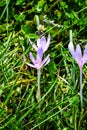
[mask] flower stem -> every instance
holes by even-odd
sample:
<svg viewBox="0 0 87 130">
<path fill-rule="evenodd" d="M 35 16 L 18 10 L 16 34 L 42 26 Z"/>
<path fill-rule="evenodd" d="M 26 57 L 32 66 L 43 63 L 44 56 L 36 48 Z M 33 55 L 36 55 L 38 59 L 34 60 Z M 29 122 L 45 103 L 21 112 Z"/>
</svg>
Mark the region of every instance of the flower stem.
<svg viewBox="0 0 87 130">
<path fill-rule="evenodd" d="M 81 111 L 82 109 L 83 104 L 82 91 L 82 68 L 80 68 L 80 94 L 81 106 Z"/>
<path fill-rule="evenodd" d="M 37 80 L 38 88 L 36 97 L 38 102 L 39 102 L 40 98 L 41 99 L 40 86 L 40 79 L 41 73 L 41 69 L 38 69 L 37 72 Z M 40 110 L 41 112 L 41 105 L 39 103 L 38 107 L 39 107 L 38 113 L 39 111 L 39 116 L 41 114 Z M 39 130 L 41 129 L 41 125 L 39 125 Z"/>
<path fill-rule="evenodd" d="M 37 97 L 38 102 L 39 101 L 41 97 L 40 90 L 40 78 L 41 72 L 40 74 L 40 69 L 38 69 L 37 72 L 37 82 L 38 86 Z"/>
<path fill-rule="evenodd" d="M 70 30 L 70 41 L 71 43 L 73 38 L 72 35 L 72 30 Z"/>
</svg>

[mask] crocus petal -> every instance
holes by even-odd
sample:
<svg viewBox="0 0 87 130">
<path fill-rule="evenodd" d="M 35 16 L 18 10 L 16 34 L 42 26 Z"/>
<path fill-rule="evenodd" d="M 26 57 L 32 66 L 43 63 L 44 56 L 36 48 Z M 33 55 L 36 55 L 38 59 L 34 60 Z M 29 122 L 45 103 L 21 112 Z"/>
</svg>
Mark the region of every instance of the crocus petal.
<svg viewBox="0 0 87 130">
<path fill-rule="evenodd" d="M 38 48 L 37 47 L 30 39 L 29 37 L 28 39 L 33 48 L 37 51 Z"/>
<path fill-rule="evenodd" d="M 77 62 L 80 68 L 82 66 L 81 61 L 82 63 L 81 59 L 82 60 L 81 54 L 82 56 L 81 51 L 81 49 L 79 45 L 77 45 L 76 50 L 75 52 L 73 44 L 71 41 L 68 46 L 69 50 L 73 57 Z M 80 52 L 79 53 L 79 51 L 80 51 Z M 79 57 L 79 55 L 80 55 L 80 56 Z"/>
<path fill-rule="evenodd" d="M 82 54 L 80 45 L 78 44 L 76 47 L 76 55 L 80 60 L 82 58 Z"/>
<path fill-rule="evenodd" d="M 49 57 L 44 65 L 45 66 L 50 62 L 50 58 Z"/>
<path fill-rule="evenodd" d="M 43 52 L 45 52 L 48 48 L 50 44 L 50 35 L 48 35 L 47 42 L 44 48 Z"/>
<path fill-rule="evenodd" d="M 35 68 L 36 68 L 36 66 L 29 63 L 25 62 L 28 66 Z"/>
<path fill-rule="evenodd" d="M 38 48 L 42 48 L 44 50 L 44 49 L 46 45 L 46 40 L 44 36 L 42 37 L 40 37 L 42 38 L 37 40 L 37 44 Z M 43 51 L 43 52 L 44 52 L 45 51 Z"/>
<path fill-rule="evenodd" d="M 70 52 L 74 58 L 76 57 L 76 53 L 74 49 L 73 43 L 71 41 L 68 46 L 68 48 Z"/>
<path fill-rule="evenodd" d="M 80 68 L 83 66 L 82 61 L 82 54 L 80 45 L 78 44 L 76 47 L 76 54 L 75 59 L 77 62 Z"/>
<path fill-rule="evenodd" d="M 87 57 L 87 43 L 84 50 L 84 55 L 86 55 Z"/>
<path fill-rule="evenodd" d="M 29 57 L 30 55 L 30 60 L 31 60 L 34 65 L 35 63 L 35 58 L 34 58 L 32 53 L 30 51 Z"/>
<path fill-rule="evenodd" d="M 40 43 L 40 39 L 41 38 L 37 39 L 37 45 L 40 49 L 41 46 Z"/>
<path fill-rule="evenodd" d="M 42 60 L 43 52 L 42 48 L 39 48 L 37 51 L 37 62 L 39 62 L 39 64 Z"/>
<path fill-rule="evenodd" d="M 83 59 L 83 65 L 86 61 L 87 63 L 87 43 L 86 46 L 84 50 Z"/>
<path fill-rule="evenodd" d="M 41 68 L 42 66 L 42 64 L 37 64 L 39 63 L 35 64 L 35 67 L 37 70 Z"/>
<path fill-rule="evenodd" d="M 42 66 L 46 66 L 50 61 L 49 55 L 50 57 L 49 53 L 46 58 L 42 61 Z"/>
</svg>

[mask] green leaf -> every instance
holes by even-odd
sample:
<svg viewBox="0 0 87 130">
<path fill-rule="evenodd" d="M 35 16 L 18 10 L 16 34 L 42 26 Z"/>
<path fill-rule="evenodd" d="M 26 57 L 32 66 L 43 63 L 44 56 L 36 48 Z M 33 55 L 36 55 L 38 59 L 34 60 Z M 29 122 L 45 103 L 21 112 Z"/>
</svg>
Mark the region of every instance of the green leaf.
<svg viewBox="0 0 87 130">
<path fill-rule="evenodd" d="M 62 130 L 71 130 L 71 129 L 67 127 Z"/>
<path fill-rule="evenodd" d="M 14 15 L 15 20 L 18 21 L 23 21 L 25 19 L 25 15 L 21 14 L 19 14 L 21 15 L 18 14 Z"/>
<path fill-rule="evenodd" d="M 31 29 L 29 26 L 30 25 L 22 25 L 21 28 L 24 34 L 29 34 Z"/>
<path fill-rule="evenodd" d="M 77 95 L 73 97 L 71 101 L 70 99 L 70 103 L 71 103 L 73 107 L 78 106 L 79 102 L 79 97 Z"/>
<path fill-rule="evenodd" d="M 6 4 L 6 0 L 1 0 L 0 3 L 0 7 L 4 6 Z"/>
</svg>

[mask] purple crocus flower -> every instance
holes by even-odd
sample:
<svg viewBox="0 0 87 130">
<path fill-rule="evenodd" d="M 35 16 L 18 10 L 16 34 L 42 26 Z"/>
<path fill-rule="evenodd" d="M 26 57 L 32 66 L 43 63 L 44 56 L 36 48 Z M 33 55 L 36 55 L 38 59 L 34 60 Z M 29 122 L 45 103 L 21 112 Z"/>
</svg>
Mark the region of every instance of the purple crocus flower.
<svg viewBox="0 0 87 130">
<path fill-rule="evenodd" d="M 36 68 L 38 71 L 42 66 L 46 66 L 50 61 L 50 57 L 49 56 L 51 55 L 48 54 L 46 58 L 42 60 L 43 55 L 43 51 L 41 47 L 40 49 L 37 50 L 37 56 L 35 61 L 35 57 L 34 59 L 33 55 L 31 51 L 29 55 L 31 60 L 33 64 L 28 63 L 26 62 L 27 65 L 31 67 Z"/>
<path fill-rule="evenodd" d="M 69 50 L 73 57 L 77 62 L 81 70 L 83 66 L 87 61 L 87 45 L 86 43 L 86 47 L 85 47 L 83 55 L 82 56 L 81 48 L 79 44 L 76 46 L 76 50 L 75 50 L 72 42 L 70 42 L 68 46 Z"/>
<path fill-rule="evenodd" d="M 30 43 L 35 50 L 37 51 L 38 49 L 42 49 L 43 51 L 43 53 L 47 50 L 50 44 L 50 35 L 48 35 L 47 42 L 46 41 L 45 37 L 44 36 L 38 39 L 37 40 L 37 46 L 33 43 L 32 42 L 29 38 Z"/>
<path fill-rule="evenodd" d="M 31 42 L 31 41 L 29 38 L 30 43 L 34 49 L 35 49 L 37 53 L 36 60 L 35 59 L 33 56 L 32 52 L 31 51 L 29 55 L 31 60 L 33 64 L 27 63 L 27 62 L 25 63 L 31 67 L 36 68 L 38 71 L 42 66 L 46 66 L 50 61 L 50 55 L 48 54 L 46 58 L 42 60 L 43 56 L 43 53 L 48 49 L 50 42 L 50 35 L 48 35 L 47 43 L 46 40 L 44 36 L 38 39 L 37 42 L 37 46 Z"/>
<path fill-rule="evenodd" d="M 42 67 L 47 65 L 50 61 L 50 57 L 49 53 L 46 57 L 46 58 L 43 59 L 43 55 L 46 50 L 48 49 L 50 42 L 50 34 L 47 39 L 47 43 L 45 37 L 44 36 L 38 39 L 37 41 L 37 45 L 33 44 L 29 38 L 30 43 L 32 46 L 36 51 L 37 52 L 36 59 L 34 57 L 31 51 L 29 55 L 30 56 L 30 60 L 31 60 L 33 64 L 27 63 L 27 62 L 25 63 L 29 66 L 37 69 L 37 79 L 38 87 L 37 96 L 36 97 L 38 101 L 39 101 L 41 97 L 40 90 L 40 71 Z"/>
<path fill-rule="evenodd" d="M 83 103 L 82 92 L 83 88 L 82 87 L 82 70 L 83 66 L 87 61 L 87 45 L 86 43 L 86 47 L 85 47 L 83 55 L 82 56 L 81 48 L 79 44 L 76 46 L 76 51 L 74 48 L 72 41 L 71 41 L 68 46 L 69 50 L 73 57 L 77 62 L 79 66 L 80 70 L 80 91 L 81 105 L 81 111 L 82 109 Z"/>
</svg>

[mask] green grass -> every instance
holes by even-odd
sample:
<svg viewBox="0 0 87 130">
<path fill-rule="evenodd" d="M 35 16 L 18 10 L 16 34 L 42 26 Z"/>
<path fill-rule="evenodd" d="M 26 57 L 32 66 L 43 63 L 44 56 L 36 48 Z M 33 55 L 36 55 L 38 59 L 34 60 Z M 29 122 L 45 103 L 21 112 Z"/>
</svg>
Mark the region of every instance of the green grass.
<svg viewBox="0 0 87 130">
<path fill-rule="evenodd" d="M 56 0 L 55 2 L 52 0 L 47 3 L 43 0 L 38 1 L 34 1 L 27 3 L 27 0 L 17 0 L 15 3 L 14 1 L 2 0 L 5 2 L 0 2 L 1 11 L 0 22 L 0 130 L 52 130 L 50 129 L 57 130 L 86 130 L 86 124 L 87 112 L 86 108 L 87 104 L 87 91 L 86 87 L 87 83 L 86 84 L 87 79 L 86 74 L 87 65 L 86 63 L 83 69 L 83 102 L 84 104 L 81 112 L 80 105 L 80 98 L 79 93 L 80 89 L 79 82 L 79 68 L 77 64 L 73 58 L 70 54 L 68 49 L 69 37 L 69 30 L 72 29 L 73 31 L 73 40 L 75 46 L 79 42 L 83 50 L 87 41 L 86 34 L 87 30 L 86 24 L 87 18 L 85 13 L 86 9 L 87 2 L 84 3 L 73 1 L 72 10 L 71 7 L 72 2 L 68 1 L 69 2 L 63 1 L 61 2 Z M 35 69 L 31 68 L 24 63 L 25 60 L 30 63 L 29 54 L 30 50 L 35 55 L 35 50 L 31 46 L 28 40 L 28 36 L 35 44 L 40 33 L 37 29 L 36 14 L 40 23 L 45 25 L 46 30 L 42 32 L 46 37 L 50 34 L 51 36 L 51 41 L 50 46 L 45 55 L 50 54 L 51 61 L 48 65 L 43 68 L 41 75 L 41 100 L 38 102 L 36 98 L 37 88 L 37 72 Z M 62 25 L 60 27 L 57 25 Z"/>
</svg>

